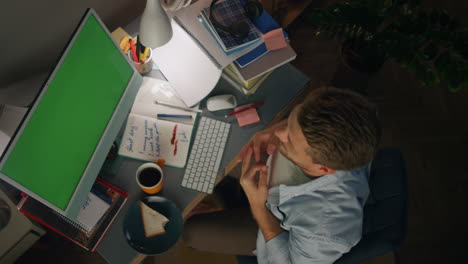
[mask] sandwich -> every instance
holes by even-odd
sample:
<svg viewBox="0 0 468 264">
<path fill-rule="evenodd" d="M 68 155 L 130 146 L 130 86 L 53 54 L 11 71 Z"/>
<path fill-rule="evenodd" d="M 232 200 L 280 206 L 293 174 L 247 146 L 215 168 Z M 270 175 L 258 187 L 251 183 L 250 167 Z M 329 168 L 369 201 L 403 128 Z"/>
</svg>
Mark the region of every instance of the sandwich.
<svg viewBox="0 0 468 264">
<path fill-rule="evenodd" d="M 140 206 L 143 224 L 144 228 L 145 236 L 149 238 L 149 237 L 153 237 L 159 235 L 165 234 L 166 233 L 165 229 L 165 225 L 170 221 L 165 216 L 159 213 L 142 202 L 140 202 Z"/>
</svg>

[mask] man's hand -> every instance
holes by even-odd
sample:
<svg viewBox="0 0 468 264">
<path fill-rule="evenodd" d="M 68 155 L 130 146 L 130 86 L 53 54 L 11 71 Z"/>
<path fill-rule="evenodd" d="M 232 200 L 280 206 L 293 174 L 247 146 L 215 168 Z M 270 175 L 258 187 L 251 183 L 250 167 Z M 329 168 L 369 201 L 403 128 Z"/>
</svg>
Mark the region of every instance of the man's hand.
<svg viewBox="0 0 468 264">
<path fill-rule="evenodd" d="M 253 136 L 250 140 L 241 150 L 237 158 L 237 162 L 240 162 L 246 159 L 246 156 L 249 149 L 252 149 L 255 157 L 255 160 L 258 164 L 261 160 L 261 153 L 265 151 L 270 155 L 276 150 L 277 142 L 276 143 L 277 138 L 274 134 L 276 129 L 283 126 L 287 126 L 287 120 L 284 120 L 271 127 L 258 132 Z"/>
<path fill-rule="evenodd" d="M 248 148 L 246 155 L 243 161 L 242 168 L 242 172 L 240 180 L 240 183 L 248 199 L 252 209 L 253 210 L 260 207 L 265 207 L 265 203 L 267 199 L 268 194 L 267 177 L 267 167 L 263 164 L 256 164 L 253 166 L 251 165 L 253 150 L 252 148 Z M 258 178 L 256 177 L 258 172 L 259 174 Z"/>
<path fill-rule="evenodd" d="M 281 228 L 279 220 L 267 209 L 266 204 L 268 195 L 267 172 L 267 166 L 260 164 L 256 164 L 255 166 L 251 166 L 251 164 L 253 149 L 249 147 L 243 161 L 242 168 L 242 173 L 240 182 L 249 201 L 252 213 L 264 237 L 265 241 L 269 241 L 281 233 L 285 231 L 285 230 Z M 259 177 L 257 178 L 257 173 L 259 173 Z"/>
</svg>

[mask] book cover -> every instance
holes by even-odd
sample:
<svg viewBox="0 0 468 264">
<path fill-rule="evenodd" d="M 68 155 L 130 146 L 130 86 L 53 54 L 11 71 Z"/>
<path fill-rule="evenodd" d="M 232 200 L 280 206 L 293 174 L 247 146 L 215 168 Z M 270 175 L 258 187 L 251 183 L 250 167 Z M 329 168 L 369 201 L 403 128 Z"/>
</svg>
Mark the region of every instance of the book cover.
<svg viewBox="0 0 468 264">
<path fill-rule="evenodd" d="M 98 193 L 107 200 L 111 202 L 106 210 L 93 226 L 90 230 L 86 224 L 65 217 L 52 209 L 23 193 L 23 198 L 19 203 L 18 208 L 23 214 L 45 226 L 55 232 L 65 237 L 80 246 L 88 250 L 95 251 L 111 224 L 127 199 L 128 194 L 120 189 L 110 184 L 99 178 L 98 177 L 92 188 L 93 194 Z"/>
<path fill-rule="evenodd" d="M 265 73 L 273 70 L 295 59 L 296 57 L 296 53 L 289 44 L 286 48 L 270 51 L 266 54 L 247 66 L 242 68 L 237 65 L 234 67 L 238 76 L 245 82 L 253 79 Z"/>
<path fill-rule="evenodd" d="M 271 31 L 282 27 L 273 19 L 269 13 L 264 10 L 260 16 L 253 21 L 253 23 L 259 31 L 263 34 L 265 34 Z M 269 52 L 266 47 L 264 42 L 251 51 L 235 60 L 235 61 L 240 68 L 244 67 L 255 61 Z M 283 32 L 285 39 L 288 39 L 288 35 L 283 29 Z M 241 4 L 245 4 L 246 0 L 241 0 Z"/>
<path fill-rule="evenodd" d="M 235 67 L 232 63 L 225 68 L 223 72 L 229 76 L 237 83 L 244 88 L 244 89 L 249 90 L 257 85 L 257 83 L 263 80 L 265 75 L 269 73 L 267 73 L 263 74 L 248 81 L 244 82 L 237 72 L 234 68 Z"/>
<path fill-rule="evenodd" d="M 216 34 L 212 24 L 210 23 L 208 18 L 204 15 L 201 15 L 197 18 L 199 18 L 200 22 L 209 33 L 212 37 L 218 46 L 223 52 L 226 56 L 228 56 L 233 55 L 245 50 L 246 49 L 255 44 L 257 44 L 261 41 L 262 42 L 264 41 L 259 38 L 253 41 L 249 42 L 244 45 L 241 45 L 228 50 L 227 51 L 225 47 L 223 44 L 222 40 L 220 40 L 218 35 Z"/>
<path fill-rule="evenodd" d="M 260 34 L 255 26 L 246 15 L 244 9 L 239 0 L 232 0 L 228 1 L 224 1 L 216 3 L 213 12 L 213 18 L 214 16 L 221 25 L 230 25 L 242 21 L 248 24 L 250 30 L 248 36 L 244 39 L 240 40 L 235 38 L 229 33 L 215 27 L 210 20 L 210 8 L 208 7 L 203 9 L 199 17 L 203 22 L 208 31 L 211 33 L 216 41 L 222 48 L 226 54 L 232 54 L 245 48 L 260 40 Z"/>
</svg>

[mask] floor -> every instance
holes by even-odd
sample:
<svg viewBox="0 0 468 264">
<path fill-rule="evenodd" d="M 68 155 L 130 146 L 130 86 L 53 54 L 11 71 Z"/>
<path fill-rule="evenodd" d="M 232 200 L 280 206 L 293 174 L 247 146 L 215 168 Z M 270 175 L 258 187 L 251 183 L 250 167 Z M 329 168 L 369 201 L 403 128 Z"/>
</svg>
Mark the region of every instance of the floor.
<svg viewBox="0 0 468 264">
<path fill-rule="evenodd" d="M 337 42 L 315 38 L 312 31 L 301 23 L 297 23 L 289 29 L 292 45 L 298 54 L 293 64 L 311 78 L 312 84 L 334 84 L 338 86 L 366 87 L 370 99 L 379 105 L 383 127 L 383 136 L 381 145 L 396 147 L 402 151 L 406 162 L 409 181 L 409 213 L 407 237 L 401 248 L 393 253 L 365 263 L 397 263 L 406 264 L 429 263 L 448 263 L 466 259 L 468 243 L 463 234 L 467 234 L 466 196 L 465 192 L 468 187 L 468 175 L 463 168 L 468 161 L 468 87 L 456 94 L 451 93 L 441 86 L 426 88 L 420 87 L 411 75 L 393 63 L 388 61 L 379 73 L 370 77 L 362 76 L 349 70 L 340 63 Z M 87 252 L 50 232 L 23 256 L 17 263 L 31 263 L 36 260 L 45 263 L 106 263 L 99 255 Z M 147 258 L 144 263 L 175 263 L 236 264 L 234 256 L 196 252 L 180 244 L 166 254 L 153 258 Z"/>
</svg>

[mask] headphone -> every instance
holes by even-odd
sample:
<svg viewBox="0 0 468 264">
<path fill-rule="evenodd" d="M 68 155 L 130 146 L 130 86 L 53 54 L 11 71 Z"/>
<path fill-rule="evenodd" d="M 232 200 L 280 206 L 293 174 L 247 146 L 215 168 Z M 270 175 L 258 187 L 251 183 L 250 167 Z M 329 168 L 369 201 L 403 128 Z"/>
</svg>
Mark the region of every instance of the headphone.
<svg viewBox="0 0 468 264">
<path fill-rule="evenodd" d="M 213 13 L 215 4 L 220 0 L 213 0 L 210 6 L 210 16 L 209 18 L 215 28 L 219 29 L 228 33 L 238 40 L 243 40 L 248 36 L 249 32 L 249 28 L 248 24 L 244 21 L 237 22 L 230 25 L 223 25 L 214 18 Z M 252 20 L 260 16 L 263 12 L 263 8 L 261 4 L 256 0 L 248 0 L 244 7 L 244 11 L 249 19 Z"/>
</svg>

